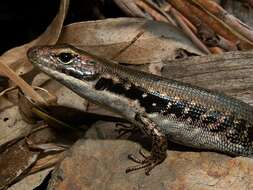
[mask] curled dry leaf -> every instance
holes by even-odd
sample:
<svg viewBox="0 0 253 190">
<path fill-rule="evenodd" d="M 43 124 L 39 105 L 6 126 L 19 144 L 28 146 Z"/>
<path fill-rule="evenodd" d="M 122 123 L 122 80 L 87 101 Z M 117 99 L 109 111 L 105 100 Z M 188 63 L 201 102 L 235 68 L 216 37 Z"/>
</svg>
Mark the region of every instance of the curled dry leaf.
<svg viewBox="0 0 253 190">
<path fill-rule="evenodd" d="M 62 144 L 64 145 L 52 143 L 37 144 L 33 144 L 33 142 L 28 138 L 26 138 L 26 142 L 31 150 L 43 151 L 45 153 L 56 152 L 60 152 L 65 151 L 68 147 L 69 149 L 69 146 Z"/>
<path fill-rule="evenodd" d="M 32 167 L 29 173 L 29 174 L 33 174 L 37 173 L 37 172 L 48 168 L 53 167 L 60 161 L 62 160 L 64 156 L 64 152 L 59 153 L 55 154 L 44 156 L 46 157 L 41 158 L 38 160 L 37 160 L 36 164 Z"/>
<path fill-rule="evenodd" d="M 12 70 L 6 65 L 0 62 L 0 69 L 3 73 L 4 71 L 5 76 L 7 76 L 23 90 L 23 92 L 30 96 L 35 102 L 39 104 L 46 105 L 47 103 L 39 94 L 35 92 L 31 86 L 30 86 L 20 77 Z"/>
<path fill-rule="evenodd" d="M 176 50 L 180 48 L 199 55 L 202 54 L 186 36 L 179 30 L 174 27 L 169 25 L 166 23 L 134 18 L 118 18 L 116 19 L 110 19 L 95 21 L 74 23 L 64 27 L 63 32 L 59 39 L 58 43 L 69 43 L 80 48 L 97 55 L 105 58 L 114 60 L 122 63 L 137 64 L 154 63 L 161 62 L 165 59 L 173 59 Z"/>
</svg>

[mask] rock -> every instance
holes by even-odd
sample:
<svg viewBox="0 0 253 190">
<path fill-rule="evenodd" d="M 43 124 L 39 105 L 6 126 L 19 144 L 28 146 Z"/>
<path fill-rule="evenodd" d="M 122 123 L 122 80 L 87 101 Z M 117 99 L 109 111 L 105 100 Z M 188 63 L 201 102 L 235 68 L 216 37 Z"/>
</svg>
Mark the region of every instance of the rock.
<svg viewBox="0 0 253 190">
<path fill-rule="evenodd" d="M 54 171 L 48 190 L 56 189 L 66 190 L 93 189 L 108 189 L 112 190 L 127 189 L 143 189 L 147 190 L 159 189 L 182 190 L 186 189 L 195 190 L 218 190 L 220 189 L 239 190 L 253 189 L 253 160 L 249 158 L 245 158 L 239 157 L 235 158 L 222 154 L 211 152 L 184 152 L 168 150 L 168 157 L 164 162 L 151 171 L 151 176 L 146 176 L 143 169 L 126 174 L 125 169 L 136 164 L 127 159 L 127 155 L 131 153 L 138 154 L 139 149 L 141 148 L 139 144 L 126 140 L 95 140 L 81 139 L 71 148 L 66 157 Z"/>
</svg>

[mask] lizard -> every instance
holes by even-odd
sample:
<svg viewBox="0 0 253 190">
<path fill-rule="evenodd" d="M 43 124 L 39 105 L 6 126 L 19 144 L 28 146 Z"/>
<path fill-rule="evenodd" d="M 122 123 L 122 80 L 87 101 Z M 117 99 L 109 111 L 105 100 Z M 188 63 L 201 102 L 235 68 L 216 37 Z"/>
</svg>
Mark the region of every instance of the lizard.
<svg viewBox="0 0 253 190">
<path fill-rule="evenodd" d="M 144 169 L 146 175 L 149 175 L 151 170 L 164 161 L 167 156 L 167 148 L 169 140 L 183 145 L 196 148 L 216 151 L 235 156 L 245 156 L 250 157 L 253 153 L 253 108 L 244 102 L 217 92 L 206 89 L 141 71 L 135 70 L 111 60 L 104 59 L 68 44 L 48 46 L 39 46 L 28 49 L 27 55 L 30 62 L 42 71 L 70 89 L 82 97 L 120 115 L 126 119 L 152 139 L 152 145 L 150 155 L 148 156 L 141 154 L 143 158 L 139 158 L 131 153 L 128 157 L 138 164 L 125 169 L 127 173 L 135 170 Z"/>
</svg>

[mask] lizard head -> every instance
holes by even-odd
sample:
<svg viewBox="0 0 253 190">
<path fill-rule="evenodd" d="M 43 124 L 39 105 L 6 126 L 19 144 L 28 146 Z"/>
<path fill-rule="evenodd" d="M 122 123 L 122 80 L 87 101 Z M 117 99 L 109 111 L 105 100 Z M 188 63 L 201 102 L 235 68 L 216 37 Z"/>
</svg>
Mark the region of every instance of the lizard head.
<svg viewBox="0 0 253 190">
<path fill-rule="evenodd" d="M 59 45 L 55 46 L 40 46 L 34 47 L 28 50 L 27 55 L 29 59 L 34 65 L 38 67 L 47 74 L 58 72 L 59 73 L 74 77 L 75 78 L 83 80 L 93 80 L 97 78 L 99 71 L 99 64 L 87 53 L 70 45 Z"/>
</svg>

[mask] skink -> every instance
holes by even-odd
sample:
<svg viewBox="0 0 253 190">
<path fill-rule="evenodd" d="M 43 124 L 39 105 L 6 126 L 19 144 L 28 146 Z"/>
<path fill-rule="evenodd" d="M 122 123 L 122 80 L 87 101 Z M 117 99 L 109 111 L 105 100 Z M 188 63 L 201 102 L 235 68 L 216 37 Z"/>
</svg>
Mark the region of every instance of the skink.
<svg viewBox="0 0 253 190">
<path fill-rule="evenodd" d="M 139 128 L 148 136 L 152 138 L 152 148 L 149 156 L 143 156 L 143 159 L 139 159 L 132 155 L 129 157 L 139 164 L 135 166 L 126 169 L 127 172 L 139 169 L 144 168 L 147 176 L 153 168 L 164 161 L 167 155 L 167 142 L 171 141 L 182 144 L 187 146 L 218 151 L 232 155 L 251 156 L 253 153 L 253 108 L 247 104 L 234 98 L 194 86 L 136 70 L 121 65 L 109 60 L 106 60 L 69 45 L 58 45 L 56 46 L 43 46 L 31 48 L 27 54 L 30 61 L 42 71 L 77 93 L 77 94 L 122 116 L 128 120 L 135 126 Z"/>
</svg>

